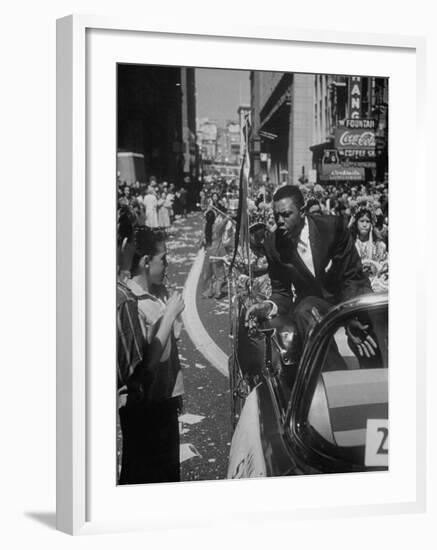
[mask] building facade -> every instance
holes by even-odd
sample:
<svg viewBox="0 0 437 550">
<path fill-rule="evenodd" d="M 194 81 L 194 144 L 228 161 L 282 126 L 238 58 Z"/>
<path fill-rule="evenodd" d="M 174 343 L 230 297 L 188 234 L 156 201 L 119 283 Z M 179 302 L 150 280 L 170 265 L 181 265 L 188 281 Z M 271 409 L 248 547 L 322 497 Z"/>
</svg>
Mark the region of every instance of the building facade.
<svg viewBox="0 0 437 550">
<path fill-rule="evenodd" d="M 262 71 L 252 71 L 250 79 L 251 85 L 252 127 L 251 138 L 251 150 L 254 178 L 267 179 L 275 185 L 285 182 L 290 183 L 297 183 L 312 167 L 311 153 L 309 147 L 312 142 L 313 120 L 312 85 L 311 75 Z"/>
<path fill-rule="evenodd" d="M 197 132 L 198 146 L 201 154 L 202 160 L 210 162 L 214 161 L 216 157 L 217 140 L 218 128 L 216 123 L 207 119 L 199 119 L 197 125 Z"/>
<path fill-rule="evenodd" d="M 197 132 L 198 146 L 201 157 L 201 170 L 203 175 L 222 175 L 226 177 L 233 177 L 237 173 L 241 155 L 241 135 L 240 126 L 237 121 L 227 121 L 224 125 L 220 125 L 217 121 L 206 119 L 199 119 L 197 123 Z"/>
<path fill-rule="evenodd" d="M 250 148 L 254 181 L 269 181 L 274 185 L 285 183 L 320 183 L 344 181 L 377 182 L 387 180 L 388 172 L 388 80 L 383 78 L 253 71 L 250 76 L 252 128 L 250 142 Z"/>
<path fill-rule="evenodd" d="M 316 181 L 322 184 L 330 182 L 343 182 L 380 183 L 388 180 L 388 79 L 384 78 L 336 75 L 314 75 L 314 142 L 311 146 L 313 157 L 313 167 Z"/>
<path fill-rule="evenodd" d="M 144 158 L 144 170 L 139 170 L 140 177 L 147 181 L 153 176 L 161 181 L 165 180 L 180 185 L 193 185 L 198 169 L 195 116 L 195 88 L 194 69 L 190 68 L 131 65 L 119 64 L 117 78 L 117 153 L 133 153 L 139 158 Z"/>
</svg>

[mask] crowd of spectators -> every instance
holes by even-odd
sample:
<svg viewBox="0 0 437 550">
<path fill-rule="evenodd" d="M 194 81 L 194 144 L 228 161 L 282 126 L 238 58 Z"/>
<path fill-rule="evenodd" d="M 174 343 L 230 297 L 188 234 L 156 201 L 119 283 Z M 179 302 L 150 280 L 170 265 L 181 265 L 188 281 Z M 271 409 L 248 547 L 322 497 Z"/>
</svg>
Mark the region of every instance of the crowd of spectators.
<svg viewBox="0 0 437 550">
<path fill-rule="evenodd" d="M 164 284 L 167 269 L 166 242 L 171 236 L 170 228 L 175 219 L 186 217 L 189 208 L 186 189 L 164 181 L 160 183 L 152 177 L 147 184 L 118 182 L 118 209 L 117 348 L 119 419 L 123 440 L 121 456 L 119 484 L 180 480 L 178 415 L 182 404 L 183 385 L 177 346 L 180 324 L 180 315 L 184 307 L 182 294 L 170 291 Z M 350 182 L 324 185 L 303 183 L 299 185 L 305 200 L 303 208 L 309 216 L 341 216 L 352 235 L 364 268 L 368 273 L 373 290 L 386 292 L 388 279 L 388 186 L 381 183 L 355 184 Z M 220 300 L 228 294 L 227 267 L 234 250 L 234 241 L 238 204 L 238 183 L 237 179 L 211 178 L 199 190 L 196 208 L 202 212 L 204 221 L 202 245 L 205 249 L 205 260 L 202 276 L 203 298 Z M 280 186 L 249 182 L 247 212 L 252 233 L 275 231 L 272 197 Z M 263 252 L 252 243 L 253 279 L 263 297 L 269 297 L 269 277 Z"/>
<path fill-rule="evenodd" d="M 184 187 L 176 188 L 175 183 L 159 182 L 152 176 L 147 184 L 138 182 L 131 184 L 119 181 L 117 187 L 117 198 L 118 210 L 128 212 L 134 227 L 148 227 L 152 229 L 159 229 L 167 235 L 174 220 L 179 216 L 186 217 L 187 213 L 187 191 Z"/>
<path fill-rule="evenodd" d="M 171 233 L 171 227 L 176 218 L 186 217 L 189 209 L 200 210 L 203 214 L 203 237 L 202 244 L 208 252 L 204 277 L 204 297 L 223 297 L 223 264 L 215 258 L 232 254 L 233 236 L 232 231 L 235 225 L 238 203 L 239 183 L 237 178 L 209 177 L 198 187 L 195 200 L 188 203 L 188 191 L 183 186 L 179 187 L 165 181 L 159 182 L 152 176 L 147 183 L 129 184 L 118 182 L 118 202 L 119 212 L 127 211 L 133 226 L 160 230 L 168 238 Z M 368 182 L 348 182 L 318 184 L 302 183 L 298 184 L 305 198 L 305 212 L 310 215 L 330 215 L 341 216 L 354 237 L 356 247 L 365 268 L 373 279 L 383 268 L 388 274 L 388 183 Z M 262 222 L 268 229 L 275 230 L 272 198 L 275 191 L 287 182 L 275 186 L 264 177 L 264 181 L 256 180 L 249 182 L 247 208 L 250 226 Z"/>
<path fill-rule="evenodd" d="M 302 190 L 306 198 L 306 208 L 309 213 L 315 213 L 337 215 L 344 217 L 350 228 L 357 222 L 357 216 L 363 209 L 367 209 L 375 236 L 379 240 L 383 241 L 388 249 L 388 187 L 386 183 L 371 182 L 366 184 L 354 184 L 348 183 L 330 184 L 325 186 L 317 185 L 303 185 Z"/>
<path fill-rule="evenodd" d="M 374 290 L 387 290 L 388 282 L 388 183 L 335 182 L 323 185 L 304 183 L 299 186 L 305 198 L 305 212 L 310 215 L 332 215 L 342 217 L 353 237 L 364 268 L 368 273 Z M 219 250 L 222 255 L 225 250 L 220 246 L 224 241 L 226 253 L 230 254 L 233 241 L 229 236 L 233 226 L 228 221 L 236 218 L 238 198 L 238 181 L 215 178 L 204 185 L 200 192 L 199 205 L 204 214 L 204 244 L 209 256 L 215 257 L 220 256 L 213 251 Z M 278 186 L 267 182 L 257 183 L 249 181 L 247 208 L 249 224 L 253 227 L 262 222 L 272 232 L 275 228 L 272 197 L 275 191 L 285 183 Z M 214 295 L 217 299 L 223 295 L 222 291 L 213 292 L 215 278 L 211 275 L 216 269 L 214 263 L 218 260 L 206 261 L 204 289 L 204 298 Z M 228 224 L 223 224 L 223 214 L 227 216 Z M 221 275 L 216 278 L 221 282 Z M 224 286 L 220 283 L 215 288 Z"/>
</svg>

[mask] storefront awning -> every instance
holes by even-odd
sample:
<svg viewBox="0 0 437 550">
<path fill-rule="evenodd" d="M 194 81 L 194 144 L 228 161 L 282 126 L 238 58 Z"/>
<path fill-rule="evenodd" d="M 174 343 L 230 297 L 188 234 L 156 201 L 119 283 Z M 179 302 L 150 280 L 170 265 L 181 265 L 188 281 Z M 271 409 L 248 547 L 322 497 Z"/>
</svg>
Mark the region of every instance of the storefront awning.
<svg viewBox="0 0 437 550">
<path fill-rule="evenodd" d="M 325 152 L 325 150 L 333 149 L 333 140 L 332 140 L 317 144 L 309 147 L 310 150 L 313 154 L 313 164 L 317 164 L 321 162 Z"/>
</svg>

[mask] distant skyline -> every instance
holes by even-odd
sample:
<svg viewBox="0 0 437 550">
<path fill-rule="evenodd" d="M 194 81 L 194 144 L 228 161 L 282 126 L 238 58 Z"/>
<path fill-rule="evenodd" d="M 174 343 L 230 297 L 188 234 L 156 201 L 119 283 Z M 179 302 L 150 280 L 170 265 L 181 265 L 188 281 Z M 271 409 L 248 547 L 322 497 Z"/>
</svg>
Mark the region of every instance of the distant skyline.
<svg viewBox="0 0 437 550">
<path fill-rule="evenodd" d="M 197 118 L 207 118 L 216 120 L 222 124 L 227 120 L 238 120 L 238 114 L 237 110 L 240 105 L 250 105 L 250 81 L 249 79 L 250 71 L 225 69 L 196 69 L 195 73 L 196 85 L 196 114 Z"/>
</svg>

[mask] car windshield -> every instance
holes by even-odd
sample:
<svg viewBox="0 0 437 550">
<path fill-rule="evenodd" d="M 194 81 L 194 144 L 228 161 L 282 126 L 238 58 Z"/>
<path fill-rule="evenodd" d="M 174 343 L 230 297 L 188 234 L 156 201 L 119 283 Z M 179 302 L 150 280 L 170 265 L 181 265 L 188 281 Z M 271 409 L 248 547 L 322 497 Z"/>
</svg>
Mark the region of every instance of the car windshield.
<svg viewBox="0 0 437 550">
<path fill-rule="evenodd" d="M 324 342 L 324 351 L 318 358 L 322 363 L 309 410 L 306 424 L 308 428 L 307 433 L 311 447 L 333 458 L 362 466 L 388 466 L 388 327 L 387 308 L 371 310 L 344 318 L 333 329 Z"/>
</svg>

